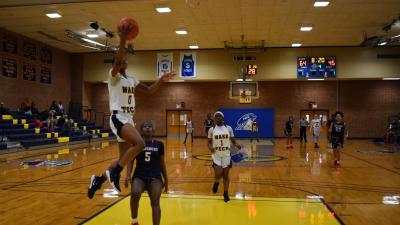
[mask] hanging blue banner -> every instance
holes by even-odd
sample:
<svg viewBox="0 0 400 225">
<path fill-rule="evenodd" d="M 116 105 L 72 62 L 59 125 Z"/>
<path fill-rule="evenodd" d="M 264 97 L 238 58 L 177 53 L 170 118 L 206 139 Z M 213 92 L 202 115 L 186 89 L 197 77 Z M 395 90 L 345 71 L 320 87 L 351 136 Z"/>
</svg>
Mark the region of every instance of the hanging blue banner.
<svg viewBox="0 0 400 225">
<path fill-rule="evenodd" d="M 231 126 L 234 132 L 235 137 L 240 138 L 249 138 L 252 133 L 252 125 L 254 121 L 258 124 L 259 138 L 274 138 L 274 110 L 271 108 L 223 108 L 219 110 L 224 113 L 224 118 L 225 124 Z"/>
<path fill-rule="evenodd" d="M 195 78 L 196 76 L 196 53 L 194 52 L 181 52 L 180 57 L 180 77 L 187 78 Z"/>
</svg>

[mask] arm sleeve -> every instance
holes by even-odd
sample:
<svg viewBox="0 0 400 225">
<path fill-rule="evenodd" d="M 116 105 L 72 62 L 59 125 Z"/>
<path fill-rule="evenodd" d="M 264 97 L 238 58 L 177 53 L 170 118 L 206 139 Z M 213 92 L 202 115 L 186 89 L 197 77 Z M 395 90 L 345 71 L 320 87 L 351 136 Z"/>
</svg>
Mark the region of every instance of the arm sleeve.
<svg viewBox="0 0 400 225">
<path fill-rule="evenodd" d="M 112 74 L 112 67 L 109 71 L 108 83 L 109 81 L 111 85 L 114 85 L 116 81 L 120 79 L 120 75 L 118 72 L 117 75 L 113 77 Z"/>
<path fill-rule="evenodd" d="M 164 146 L 163 142 L 159 142 L 159 152 L 160 156 L 163 156 L 164 154 Z"/>
<path fill-rule="evenodd" d="M 133 77 L 135 85 L 136 88 L 140 83 L 140 81 L 135 77 Z"/>
<path fill-rule="evenodd" d="M 234 134 L 232 128 L 229 126 L 227 126 L 227 127 L 230 137 L 234 137 Z"/>
<path fill-rule="evenodd" d="M 212 139 L 213 135 L 213 127 L 211 127 L 208 132 L 208 138 Z"/>
</svg>

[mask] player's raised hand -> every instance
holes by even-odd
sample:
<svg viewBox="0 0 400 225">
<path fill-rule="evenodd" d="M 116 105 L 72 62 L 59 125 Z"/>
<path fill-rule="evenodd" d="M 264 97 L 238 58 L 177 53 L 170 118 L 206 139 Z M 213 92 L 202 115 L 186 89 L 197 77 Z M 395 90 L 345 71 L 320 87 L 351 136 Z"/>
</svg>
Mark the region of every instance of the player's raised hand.
<svg viewBox="0 0 400 225">
<path fill-rule="evenodd" d="M 168 73 L 164 73 L 161 77 L 162 81 L 166 82 L 172 79 L 176 74 L 173 70 L 172 72 Z"/>
</svg>

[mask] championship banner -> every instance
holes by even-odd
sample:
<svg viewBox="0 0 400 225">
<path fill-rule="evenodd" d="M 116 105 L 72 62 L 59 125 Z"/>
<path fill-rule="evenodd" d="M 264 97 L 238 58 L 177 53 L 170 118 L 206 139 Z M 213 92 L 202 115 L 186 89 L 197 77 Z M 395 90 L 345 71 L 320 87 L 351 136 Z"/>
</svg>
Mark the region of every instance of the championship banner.
<svg viewBox="0 0 400 225">
<path fill-rule="evenodd" d="M 33 65 L 28 63 L 24 63 L 23 66 L 23 80 L 32 81 L 36 81 L 36 67 Z"/>
<path fill-rule="evenodd" d="M 13 36 L 8 35 L 4 35 L 6 36 L 3 36 L 3 51 L 6 52 L 10 53 L 17 54 L 18 49 L 18 45 L 17 38 Z"/>
<path fill-rule="evenodd" d="M 196 53 L 194 52 L 181 52 L 180 55 L 180 77 L 185 78 L 195 78 L 196 76 Z"/>
<path fill-rule="evenodd" d="M 173 53 L 157 53 L 157 77 L 160 78 L 163 74 L 172 72 L 173 68 Z"/>
<path fill-rule="evenodd" d="M 23 44 L 23 56 L 28 59 L 32 60 L 36 60 L 37 50 L 37 49 L 36 45 L 29 42 L 24 41 Z"/>
<path fill-rule="evenodd" d="M 17 78 L 17 73 L 18 75 L 17 68 L 17 61 L 14 59 L 6 58 L 2 58 L 2 74 L 3 76 L 13 78 Z"/>
<path fill-rule="evenodd" d="M 255 120 L 258 126 L 259 136 L 261 138 L 274 138 L 274 110 L 270 108 L 223 108 L 219 110 L 224 114 L 224 120 L 225 124 L 231 126 L 233 130 L 235 137 L 240 138 L 249 138 L 252 133 L 252 124 Z"/>
<path fill-rule="evenodd" d="M 41 67 L 40 74 L 40 83 L 51 84 L 52 82 L 51 71 L 50 69 L 45 67 Z"/>
</svg>

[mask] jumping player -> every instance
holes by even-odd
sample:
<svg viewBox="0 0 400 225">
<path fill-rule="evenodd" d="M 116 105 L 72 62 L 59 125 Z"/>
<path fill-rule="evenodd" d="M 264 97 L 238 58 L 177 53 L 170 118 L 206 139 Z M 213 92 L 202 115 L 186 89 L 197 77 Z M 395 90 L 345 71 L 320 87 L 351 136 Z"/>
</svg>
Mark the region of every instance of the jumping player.
<svg viewBox="0 0 400 225">
<path fill-rule="evenodd" d="M 285 129 L 284 131 L 287 138 L 287 148 L 293 148 L 292 139 L 292 135 L 294 123 L 293 120 L 293 116 L 289 116 L 289 120 L 287 121 L 285 125 Z"/>
<path fill-rule="evenodd" d="M 132 184 L 130 205 L 131 207 L 132 225 L 138 225 L 138 213 L 139 201 L 143 192 L 147 190 L 150 199 L 152 210 L 152 215 L 153 225 L 159 225 L 161 217 L 160 198 L 163 185 L 166 194 L 168 191 L 168 179 L 164 156 L 164 146 L 162 142 L 153 139 L 154 129 L 151 121 L 142 123 L 141 130 L 145 143 L 144 149 L 140 154 L 136 156 L 136 165 L 132 180 L 130 179 L 134 161 L 133 159 L 128 165 L 127 176 L 125 183 L 126 188 L 130 182 Z"/>
<path fill-rule="evenodd" d="M 224 124 L 224 115 L 221 111 L 214 112 L 214 117 L 216 125 L 209 129 L 208 136 L 208 148 L 211 150 L 213 162 L 213 166 L 215 174 L 215 180 L 212 189 L 213 193 L 217 193 L 220 179 L 223 177 L 224 191 L 224 201 L 227 202 L 230 200 L 228 192 L 229 186 L 229 171 L 231 166 L 231 162 L 230 147 L 232 142 L 236 147 L 236 148 L 241 149 L 241 147 L 235 140 L 232 128 L 229 126 Z"/>
<path fill-rule="evenodd" d="M 345 123 L 343 121 L 343 113 L 341 112 L 337 112 L 333 115 L 335 115 L 335 120 L 333 121 L 329 130 L 331 134 L 331 138 L 333 151 L 335 160 L 334 162 L 334 166 L 340 167 L 340 151 L 343 147 L 344 143 L 344 139 L 346 127 Z M 346 138 L 348 135 L 348 129 L 347 131 Z"/>
<path fill-rule="evenodd" d="M 311 122 L 311 125 L 310 130 L 312 133 L 313 134 L 314 148 L 319 148 L 319 147 L 318 143 L 321 129 L 321 121 L 317 114 L 316 115 L 315 113 L 314 118 Z"/>
<path fill-rule="evenodd" d="M 100 189 L 105 180 L 108 179 L 114 189 L 119 192 L 121 191 L 119 184 L 120 174 L 124 166 L 138 155 L 143 150 L 145 143 L 135 127 L 132 115 L 135 111 L 135 104 L 134 91 L 137 86 L 148 93 L 154 93 L 161 83 L 169 80 L 176 74 L 172 72 L 165 74 L 156 82 L 150 86 L 140 83 L 137 79 L 126 74 L 127 64 L 125 52 L 125 47 L 130 29 L 128 26 L 121 28 L 119 35 L 120 39 L 119 48 L 117 52 L 113 66 L 109 73 L 108 83 L 109 95 L 109 100 L 110 110 L 112 114 L 110 118 L 110 127 L 116 136 L 119 143 L 119 159 L 115 162 L 100 176 L 92 175 L 88 191 L 88 196 L 91 200 L 95 194 L 96 190 Z"/>
</svg>

